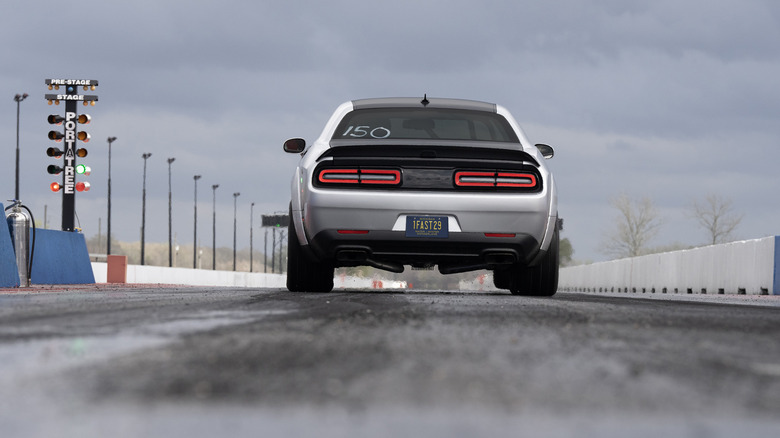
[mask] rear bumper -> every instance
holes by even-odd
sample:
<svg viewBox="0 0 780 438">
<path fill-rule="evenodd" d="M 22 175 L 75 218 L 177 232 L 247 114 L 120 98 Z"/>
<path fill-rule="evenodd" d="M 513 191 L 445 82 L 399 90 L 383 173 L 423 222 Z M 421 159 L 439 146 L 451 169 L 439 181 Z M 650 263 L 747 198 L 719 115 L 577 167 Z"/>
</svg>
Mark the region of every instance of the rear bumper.
<svg viewBox="0 0 780 438">
<path fill-rule="evenodd" d="M 313 236 L 322 231 L 344 229 L 358 229 L 374 231 L 392 231 L 399 218 L 404 215 L 434 215 L 449 216 L 455 219 L 460 231 L 478 233 L 506 233 L 527 234 L 542 242 L 548 224 L 551 200 L 548 193 L 515 195 L 507 194 L 406 192 L 392 191 L 345 191 L 310 188 L 303 202 L 302 218 L 308 236 Z"/>
<path fill-rule="evenodd" d="M 487 237 L 482 233 L 451 233 L 449 238 L 407 238 L 404 231 L 370 231 L 365 234 L 341 234 L 334 230 L 326 230 L 318 233 L 311 239 L 309 248 L 317 259 L 332 261 L 338 266 L 355 266 L 368 265 L 390 270 L 403 265 L 426 266 L 438 265 L 440 270 L 445 273 L 459 272 L 480 269 L 491 269 L 497 266 L 518 263 L 526 265 L 530 264 L 538 254 L 540 242 L 531 236 L 524 234 L 513 237 Z"/>
<path fill-rule="evenodd" d="M 550 187 L 539 193 L 528 194 L 490 193 L 382 191 L 337 190 L 316 188 L 308 185 L 307 190 L 299 192 L 301 209 L 292 208 L 292 219 L 298 234 L 300 244 L 308 248 L 317 259 L 341 266 L 375 265 L 379 262 L 407 265 L 439 265 L 440 269 L 447 266 L 472 266 L 476 269 L 507 263 L 533 264 L 547 248 L 557 218 L 550 212 L 556 212 L 554 192 Z M 408 238 L 405 232 L 405 216 L 449 216 L 449 236 L 445 238 Z M 367 234 L 340 234 L 338 230 L 361 230 Z M 485 233 L 511 234 L 515 237 L 487 237 Z"/>
</svg>

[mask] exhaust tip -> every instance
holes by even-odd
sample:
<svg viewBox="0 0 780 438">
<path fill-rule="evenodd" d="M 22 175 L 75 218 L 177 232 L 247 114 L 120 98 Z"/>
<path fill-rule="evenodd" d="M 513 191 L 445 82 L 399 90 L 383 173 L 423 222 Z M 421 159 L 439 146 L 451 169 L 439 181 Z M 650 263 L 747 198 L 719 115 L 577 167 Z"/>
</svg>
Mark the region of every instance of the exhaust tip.
<svg viewBox="0 0 780 438">
<path fill-rule="evenodd" d="M 501 265 L 512 264 L 516 262 L 517 260 L 516 256 L 512 253 L 506 252 L 500 252 L 498 253 L 489 253 L 485 255 L 485 260 L 487 264 L 494 265 Z"/>
<path fill-rule="evenodd" d="M 337 253 L 336 257 L 337 261 L 344 262 L 365 262 L 368 258 L 368 252 L 364 250 L 354 249 L 350 249 L 348 250 L 342 250 Z"/>
</svg>

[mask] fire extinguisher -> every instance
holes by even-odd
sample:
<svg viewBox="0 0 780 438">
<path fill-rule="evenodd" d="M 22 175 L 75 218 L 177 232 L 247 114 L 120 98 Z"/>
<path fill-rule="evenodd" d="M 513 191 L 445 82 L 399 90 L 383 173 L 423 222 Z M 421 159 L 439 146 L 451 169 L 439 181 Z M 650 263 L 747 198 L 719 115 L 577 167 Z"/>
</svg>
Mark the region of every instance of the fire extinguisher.
<svg viewBox="0 0 780 438">
<path fill-rule="evenodd" d="M 12 204 L 5 208 L 5 211 L 11 210 L 6 219 L 13 243 L 20 281 L 21 287 L 29 287 L 31 283 L 32 264 L 35 244 L 35 231 L 33 215 L 29 208 L 25 206 L 18 200 L 11 200 Z M 30 245 L 30 230 L 32 227 L 32 245 Z"/>
</svg>

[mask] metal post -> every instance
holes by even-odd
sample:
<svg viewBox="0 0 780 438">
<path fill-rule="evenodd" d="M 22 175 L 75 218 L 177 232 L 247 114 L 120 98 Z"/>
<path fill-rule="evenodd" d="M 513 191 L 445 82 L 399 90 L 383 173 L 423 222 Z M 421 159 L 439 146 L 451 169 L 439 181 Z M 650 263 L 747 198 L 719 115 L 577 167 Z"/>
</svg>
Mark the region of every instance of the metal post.
<svg viewBox="0 0 780 438">
<path fill-rule="evenodd" d="M 253 201 L 250 206 L 250 273 L 253 272 L 253 208 L 255 204 Z"/>
<path fill-rule="evenodd" d="M 194 175 L 194 228 L 193 251 L 193 269 L 197 269 L 197 261 L 198 257 L 197 252 L 197 182 L 201 177 L 201 175 Z"/>
<path fill-rule="evenodd" d="M 236 271 L 236 246 L 237 224 L 237 197 L 241 194 L 238 192 L 233 193 L 234 201 L 234 212 L 233 247 L 233 271 Z"/>
<path fill-rule="evenodd" d="M 267 246 L 268 234 L 268 230 L 266 227 L 265 231 L 264 240 L 264 263 L 263 272 L 267 274 Z"/>
<path fill-rule="evenodd" d="M 215 237 L 216 233 L 216 189 L 220 186 L 217 184 L 212 185 L 213 195 L 213 218 L 212 241 L 212 270 L 216 270 L 216 241 Z"/>
<path fill-rule="evenodd" d="M 111 148 L 112 142 L 118 138 L 116 137 L 108 137 L 107 142 L 108 140 L 108 189 L 107 204 L 108 208 L 107 219 L 107 246 L 106 251 L 107 255 L 111 255 Z"/>
<path fill-rule="evenodd" d="M 284 230 L 280 230 L 279 249 L 279 264 L 280 274 L 284 273 L 284 266 L 282 256 L 282 251 L 284 239 L 284 234 L 285 234 Z"/>
<path fill-rule="evenodd" d="M 169 251 L 169 267 L 173 267 L 173 259 L 172 236 L 172 195 L 171 172 L 171 165 L 175 160 L 175 158 L 167 158 L 168 168 L 168 181 L 169 185 L 168 202 L 168 211 Z"/>
<path fill-rule="evenodd" d="M 276 229 L 274 226 L 272 233 L 273 240 L 272 241 L 272 258 L 272 263 L 271 265 L 272 269 L 272 273 L 275 273 L 275 258 L 276 238 Z"/>
<path fill-rule="evenodd" d="M 20 154 L 19 144 L 20 120 L 20 103 L 29 96 L 26 92 L 21 95 L 17 93 L 14 98 L 17 104 L 17 115 L 16 138 L 16 144 L 15 183 L 15 200 L 20 200 L 19 187 L 19 176 Z"/>
<path fill-rule="evenodd" d="M 141 239 L 141 265 L 145 265 L 145 231 L 146 191 L 146 179 L 147 159 L 153 154 L 149 153 L 143 153 L 142 156 L 144 160 L 143 180 L 142 201 L 142 216 Z"/>
</svg>

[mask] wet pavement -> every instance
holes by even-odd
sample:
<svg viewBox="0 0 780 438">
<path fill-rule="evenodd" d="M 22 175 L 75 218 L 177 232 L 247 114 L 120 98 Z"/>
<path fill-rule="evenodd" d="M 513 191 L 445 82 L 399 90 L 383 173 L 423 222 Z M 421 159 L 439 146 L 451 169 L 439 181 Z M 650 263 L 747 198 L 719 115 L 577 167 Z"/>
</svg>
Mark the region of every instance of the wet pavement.
<svg viewBox="0 0 780 438">
<path fill-rule="evenodd" d="M 0 427 L 3 437 L 26 436 L 308 436 L 482 436 L 497 434 L 519 436 L 735 436 L 776 436 L 780 430 L 780 343 L 776 342 L 780 321 L 780 297 L 679 296 L 560 293 L 552 298 L 529 298 L 494 292 L 429 291 L 340 291 L 327 294 L 298 294 L 276 289 L 209 288 L 168 285 L 91 285 L 46 287 L 0 291 Z"/>
</svg>

